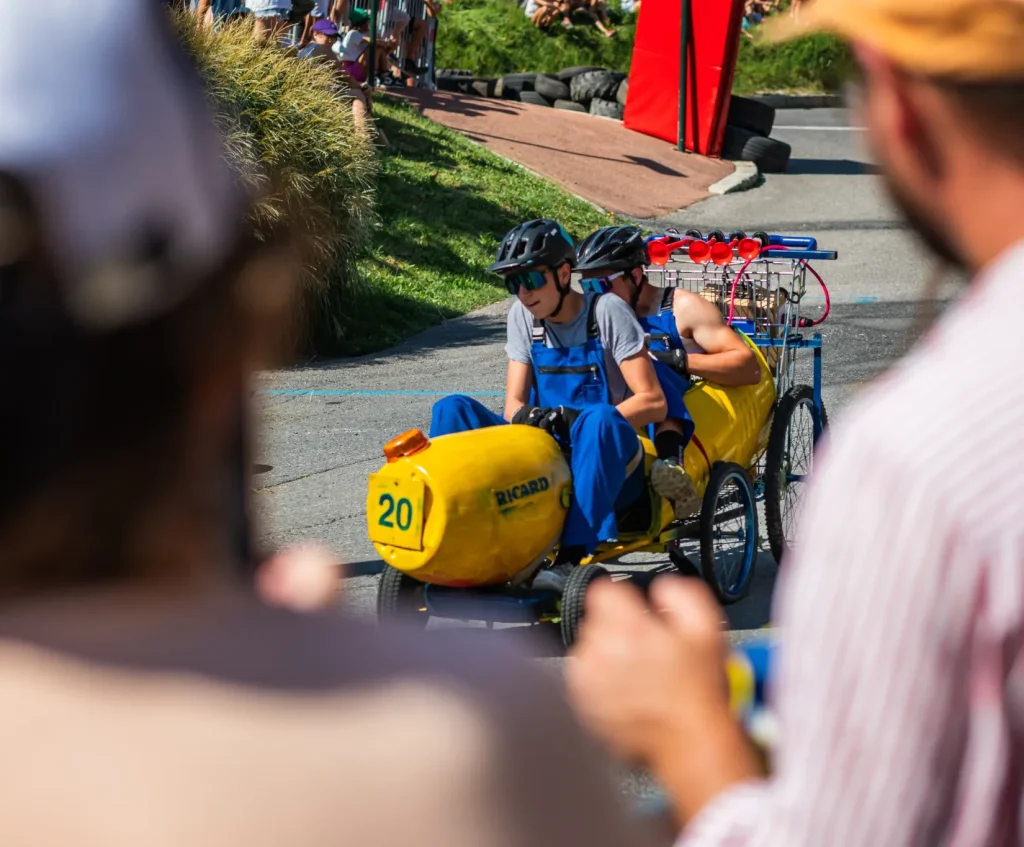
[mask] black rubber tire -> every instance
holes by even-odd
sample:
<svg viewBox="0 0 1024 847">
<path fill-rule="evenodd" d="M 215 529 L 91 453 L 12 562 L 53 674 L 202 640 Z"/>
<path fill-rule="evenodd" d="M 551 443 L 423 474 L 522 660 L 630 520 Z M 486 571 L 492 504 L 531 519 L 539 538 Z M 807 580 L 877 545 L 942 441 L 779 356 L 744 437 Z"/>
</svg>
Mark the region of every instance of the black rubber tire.
<svg viewBox="0 0 1024 847">
<path fill-rule="evenodd" d="M 473 71 L 465 69 L 455 69 L 443 68 L 436 71 L 436 76 L 466 76 L 471 77 L 475 76 Z"/>
<path fill-rule="evenodd" d="M 685 554 L 681 553 L 673 546 L 669 546 L 667 551 L 670 561 L 676 568 L 680 575 L 687 577 L 694 577 L 699 578 L 701 574 L 699 569 Z"/>
<path fill-rule="evenodd" d="M 732 95 L 728 112 L 727 123 L 750 131 L 758 135 L 770 136 L 773 128 L 776 115 L 775 108 L 755 99 Z"/>
<path fill-rule="evenodd" d="M 538 75 L 534 84 L 534 91 L 551 101 L 555 101 L 565 99 L 569 99 L 570 95 L 569 85 L 549 75 Z"/>
<path fill-rule="evenodd" d="M 595 66 L 576 66 L 562 69 L 555 75 L 557 79 L 565 83 L 569 83 L 573 78 L 587 72 L 604 70 L 606 69 Z"/>
<path fill-rule="evenodd" d="M 602 70 L 582 73 L 572 79 L 570 85 L 571 99 L 576 102 L 587 103 L 594 98 L 615 101 L 619 85 L 626 76 L 622 73 Z"/>
<path fill-rule="evenodd" d="M 520 93 L 519 98 L 521 102 L 527 103 L 532 105 L 548 107 L 552 107 L 552 101 L 540 94 L 534 91 L 524 91 Z"/>
<path fill-rule="evenodd" d="M 621 80 L 617 91 L 615 100 L 621 105 L 625 107 L 627 101 L 628 91 L 628 78 Z"/>
<path fill-rule="evenodd" d="M 562 597 L 561 620 L 561 631 L 563 643 L 566 649 L 571 649 L 575 642 L 584 616 L 585 596 L 590 586 L 595 580 L 611 578 L 609 573 L 600 565 L 584 565 L 575 567 L 571 570 L 565 584 Z"/>
<path fill-rule="evenodd" d="M 468 94 L 476 94 L 480 96 L 493 96 L 496 80 L 489 78 L 479 78 L 468 76 L 451 76 L 437 76 L 435 83 L 438 90 Z"/>
<path fill-rule="evenodd" d="M 524 91 L 533 91 L 535 82 L 538 74 L 534 73 L 525 73 L 523 74 L 508 74 L 500 78 L 501 80 L 503 92 L 508 92 L 513 91 L 520 93 Z"/>
<path fill-rule="evenodd" d="M 472 81 L 470 85 L 471 92 L 481 97 L 494 97 L 497 80 L 492 78 L 477 78 Z"/>
<path fill-rule="evenodd" d="M 712 468 L 711 474 L 704 496 L 700 516 L 700 540 L 701 568 L 703 577 L 723 606 L 733 604 L 746 597 L 756 569 L 758 541 L 756 497 L 747 472 L 737 464 L 718 462 Z M 745 509 L 747 521 L 745 540 L 752 539 L 752 554 L 745 577 L 739 586 L 726 586 L 721 583 L 715 565 L 715 536 L 718 512 L 717 504 L 723 487 L 731 480 L 739 481 L 744 502 L 735 507 Z"/>
<path fill-rule="evenodd" d="M 413 624 L 420 628 L 425 628 L 429 619 L 429 614 L 420 610 L 423 585 L 395 568 L 386 564 L 379 578 L 376 604 L 378 621 L 382 624 Z"/>
<path fill-rule="evenodd" d="M 782 476 L 785 471 L 787 447 L 787 437 L 794 415 L 801 406 L 813 405 L 813 389 L 806 385 L 793 385 L 781 398 L 775 408 L 766 452 L 764 470 L 764 503 L 766 531 L 771 551 L 777 563 L 782 563 L 789 546 L 786 536 L 782 510 L 782 503 L 786 487 L 782 482 Z M 822 403 L 821 418 L 818 424 L 816 438 L 828 427 L 827 411 Z M 813 450 L 810 461 L 813 469 Z"/>
<path fill-rule="evenodd" d="M 587 114 L 588 110 L 586 106 L 575 102 L 571 100 L 566 100 L 557 100 L 553 103 L 553 107 L 557 109 Z"/>
<path fill-rule="evenodd" d="M 791 147 L 785 142 L 757 135 L 747 130 L 729 125 L 726 129 L 723 144 L 723 156 L 728 159 L 754 162 L 763 173 L 783 173 L 787 168 L 791 154 Z"/>
<path fill-rule="evenodd" d="M 590 101 L 589 112 L 592 115 L 621 120 L 623 117 L 624 109 L 622 105 L 613 100 L 607 100 L 595 98 Z"/>
</svg>

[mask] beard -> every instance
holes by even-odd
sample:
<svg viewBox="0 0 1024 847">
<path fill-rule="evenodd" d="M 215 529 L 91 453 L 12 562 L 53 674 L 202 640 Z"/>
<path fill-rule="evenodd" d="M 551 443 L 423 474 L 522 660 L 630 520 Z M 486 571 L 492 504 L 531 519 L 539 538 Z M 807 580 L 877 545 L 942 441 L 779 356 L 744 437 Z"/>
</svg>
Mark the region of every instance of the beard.
<svg viewBox="0 0 1024 847">
<path fill-rule="evenodd" d="M 918 204 L 910 198 L 909 193 L 902 189 L 888 174 L 884 174 L 884 180 L 890 196 L 909 226 L 928 249 L 942 263 L 956 272 L 966 272 L 970 270 L 967 261 L 958 250 L 947 232 L 931 221 Z"/>
</svg>

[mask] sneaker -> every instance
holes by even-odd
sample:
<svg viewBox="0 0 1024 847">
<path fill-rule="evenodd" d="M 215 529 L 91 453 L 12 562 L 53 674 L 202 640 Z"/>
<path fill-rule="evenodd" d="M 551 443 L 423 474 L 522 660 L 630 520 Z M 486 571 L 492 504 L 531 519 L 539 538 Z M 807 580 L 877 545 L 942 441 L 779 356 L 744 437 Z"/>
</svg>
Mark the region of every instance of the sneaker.
<svg viewBox="0 0 1024 847">
<path fill-rule="evenodd" d="M 700 512 L 701 503 L 692 482 L 684 468 L 677 461 L 657 459 L 653 464 L 651 470 L 651 485 L 656 493 L 672 502 L 676 519 L 683 519 Z"/>
<path fill-rule="evenodd" d="M 574 565 L 570 564 L 557 565 L 541 570 L 535 577 L 532 584 L 533 590 L 541 590 L 552 591 L 560 594 L 563 592 L 566 581 Z"/>
</svg>

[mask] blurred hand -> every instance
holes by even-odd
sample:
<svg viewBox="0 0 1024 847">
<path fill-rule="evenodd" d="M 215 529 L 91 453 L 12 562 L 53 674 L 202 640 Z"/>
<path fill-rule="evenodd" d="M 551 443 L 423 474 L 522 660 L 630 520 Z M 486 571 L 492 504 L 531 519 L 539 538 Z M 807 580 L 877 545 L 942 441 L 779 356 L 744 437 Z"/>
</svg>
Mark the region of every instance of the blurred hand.
<svg viewBox="0 0 1024 847">
<path fill-rule="evenodd" d="M 696 580 L 661 576 L 651 586 L 649 606 L 637 589 L 625 582 L 598 581 L 589 589 L 580 637 L 565 670 L 569 693 L 582 720 L 622 756 L 652 764 L 670 734 L 675 739 L 705 732 L 709 718 L 729 716 L 728 685 L 725 673 L 726 650 L 721 632 L 721 611 L 707 587 Z"/>
<path fill-rule="evenodd" d="M 312 545 L 307 545 L 283 550 L 267 560 L 257 571 L 256 580 L 258 594 L 268 604 L 287 608 L 299 612 L 319 611 L 332 605 L 338 595 L 342 567 L 336 555 L 326 548 Z"/>
</svg>

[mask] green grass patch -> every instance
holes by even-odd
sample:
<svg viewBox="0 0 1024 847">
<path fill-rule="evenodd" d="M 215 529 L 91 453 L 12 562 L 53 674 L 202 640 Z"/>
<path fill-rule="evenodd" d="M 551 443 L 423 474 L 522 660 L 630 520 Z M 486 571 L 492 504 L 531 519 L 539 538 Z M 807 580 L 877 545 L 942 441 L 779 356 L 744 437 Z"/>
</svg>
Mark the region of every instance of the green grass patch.
<svg viewBox="0 0 1024 847">
<path fill-rule="evenodd" d="M 371 255 L 360 261 L 359 268 L 365 284 L 343 319 L 343 342 L 335 352 L 352 355 L 371 352 L 391 345 L 414 333 L 507 296 L 497 277 L 487 272 L 501 238 L 519 222 L 542 216 L 558 219 L 577 240 L 613 219 L 549 182 L 503 160 L 459 134 L 423 118 L 413 106 L 396 98 L 380 97 L 375 101 L 375 118 L 392 146 L 382 149 L 376 206 L 380 224 L 373 236 Z"/>
<path fill-rule="evenodd" d="M 578 18 L 576 28 L 567 32 L 556 24 L 547 31 L 537 30 L 514 0 L 457 0 L 444 8 L 439 22 L 436 65 L 440 68 L 464 68 L 480 76 L 497 77 L 507 73 L 526 72 L 553 73 L 570 66 L 589 65 L 629 72 L 637 15 L 621 15 L 615 2 L 609 7 L 617 33 L 613 39 L 604 38 L 584 15 Z M 816 35 L 781 45 L 767 45 L 757 38 L 741 37 L 734 91 L 744 94 L 768 92 L 814 93 L 836 93 L 840 88 L 852 60 L 848 48 L 831 35 Z"/>
<path fill-rule="evenodd" d="M 617 2 L 609 4 L 609 12 L 616 35 L 610 39 L 603 36 L 586 16 L 581 14 L 574 19 L 576 25 L 573 30 L 565 31 L 558 21 L 546 31 L 539 30 L 513 0 L 456 0 L 443 8 L 439 21 L 435 63 L 438 68 L 465 68 L 481 76 L 497 77 L 507 73 L 526 72 L 554 73 L 566 67 L 589 65 L 628 72 L 631 58 L 636 19 L 636 15 L 621 15 Z"/>
<path fill-rule="evenodd" d="M 770 92 L 817 94 L 837 93 L 848 76 L 853 64 L 852 54 L 844 43 L 829 34 L 818 34 L 781 44 L 768 44 L 756 37 L 752 40 L 742 37 L 733 89 L 737 94 L 752 94 Z"/>
</svg>

